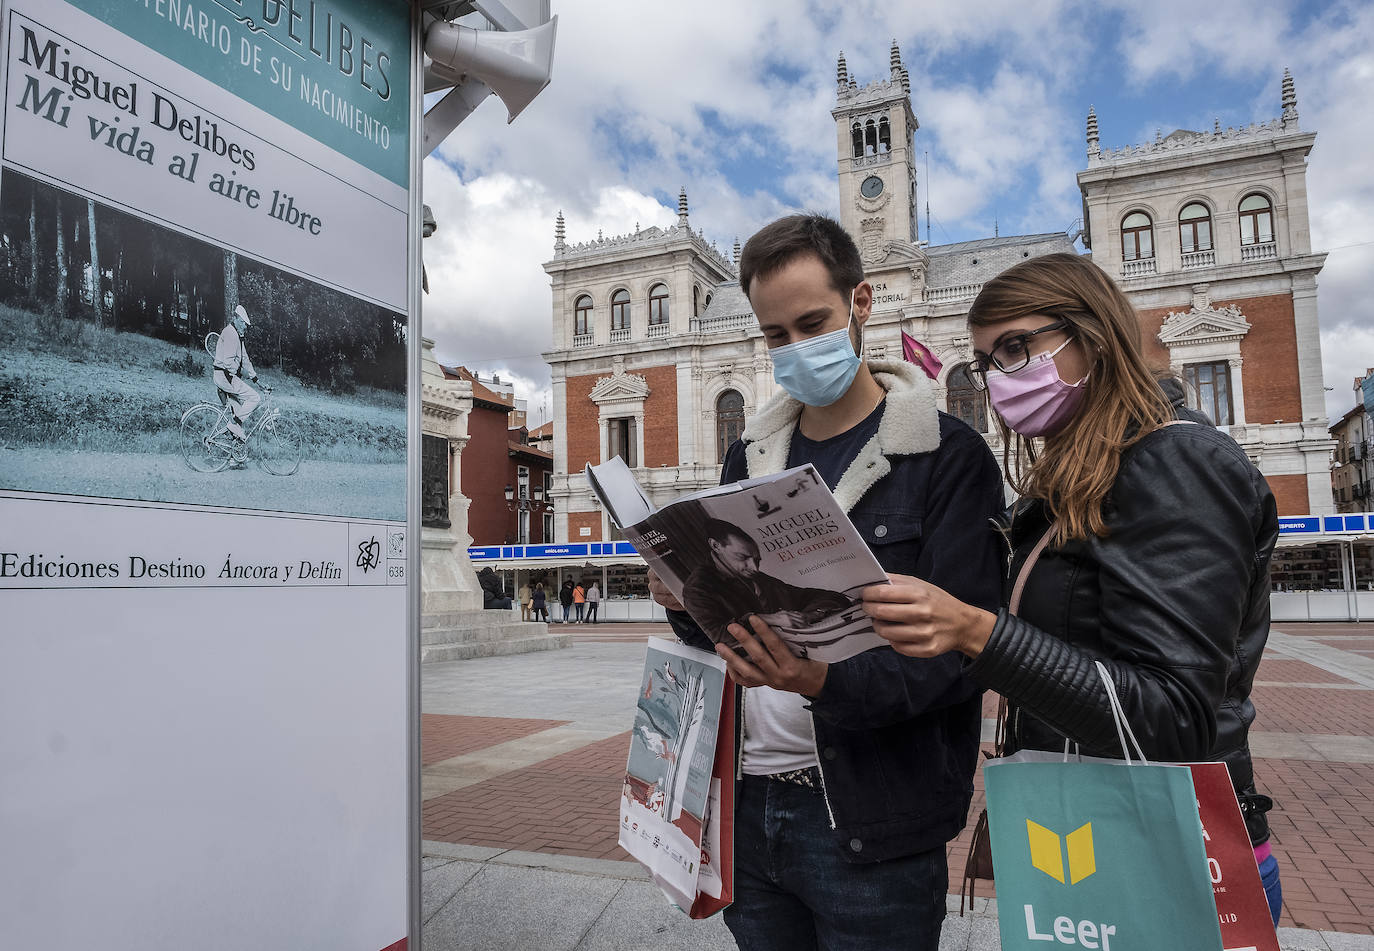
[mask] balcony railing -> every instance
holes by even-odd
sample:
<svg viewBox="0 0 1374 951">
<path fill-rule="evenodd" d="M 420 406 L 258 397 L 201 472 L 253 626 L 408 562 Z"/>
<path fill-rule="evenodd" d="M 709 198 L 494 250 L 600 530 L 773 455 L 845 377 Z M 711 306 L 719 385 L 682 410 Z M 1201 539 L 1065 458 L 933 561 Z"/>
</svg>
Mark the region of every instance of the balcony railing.
<svg viewBox="0 0 1374 951">
<path fill-rule="evenodd" d="M 573 348 L 578 349 L 589 348 L 593 346 L 594 342 L 594 334 L 590 334 L 575 335 L 573 338 Z"/>
<path fill-rule="evenodd" d="M 977 296 L 982 287 L 982 283 L 977 283 L 925 288 L 924 296 L 927 302 L 934 303 L 966 300 L 970 300 Z"/>
<path fill-rule="evenodd" d="M 618 343 L 630 340 L 630 328 L 624 328 L 622 329 L 614 329 L 610 331 L 609 339 L 610 343 Z"/>
<path fill-rule="evenodd" d="M 1272 241 L 1241 246 L 1241 262 L 1249 262 L 1275 259 L 1277 255 L 1276 243 Z"/>
<path fill-rule="evenodd" d="M 651 339 L 662 338 L 669 336 L 669 325 L 666 321 L 662 323 L 652 324 L 648 326 L 646 336 Z"/>
<path fill-rule="evenodd" d="M 691 332 L 708 334 L 740 331 L 745 331 L 757 325 L 752 314 L 740 314 L 709 318 L 691 318 L 690 327 Z"/>
<path fill-rule="evenodd" d="M 1122 277 L 1128 279 L 1153 275 L 1157 273 L 1156 260 L 1152 257 L 1150 258 L 1128 261 L 1124 261 L 1122 267 Z"/>
<path fill-rule="evenodd" d="M 1181 265 L 1183 269 L 1190 269 L 1215 266 L 1215 251 L 1210 249 L 1191 252 L 1183 252 L 1181 256 Z"/>
</svg>

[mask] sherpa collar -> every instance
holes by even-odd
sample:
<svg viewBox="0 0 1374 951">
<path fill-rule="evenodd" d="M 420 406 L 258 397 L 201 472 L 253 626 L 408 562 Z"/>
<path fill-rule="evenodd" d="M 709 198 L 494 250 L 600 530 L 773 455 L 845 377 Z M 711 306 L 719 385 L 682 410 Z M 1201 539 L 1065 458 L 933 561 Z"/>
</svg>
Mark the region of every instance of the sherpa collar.
<svg viewBox="0 0 1374 951">
<path fill-rule="evenodd" d="M 929 382 L 913 365 L 894 361 L 869 361 L 868 366 L 878 384 L 887 391 L 886 406 L 876 434 L 860 451 L 837 484 L 834 494 L 846 512 L 850 511 L 867 490 L 891 471 L 890 456 L 912 455 L 936 450 L 939 444 L 939 423 L 937 410 Z M 785 470 L 794 430 L 804 405 L 781 390 L 747 422 L 742 438 L 745 444 L 748 475 L 752 478 Z"/>
</svg>

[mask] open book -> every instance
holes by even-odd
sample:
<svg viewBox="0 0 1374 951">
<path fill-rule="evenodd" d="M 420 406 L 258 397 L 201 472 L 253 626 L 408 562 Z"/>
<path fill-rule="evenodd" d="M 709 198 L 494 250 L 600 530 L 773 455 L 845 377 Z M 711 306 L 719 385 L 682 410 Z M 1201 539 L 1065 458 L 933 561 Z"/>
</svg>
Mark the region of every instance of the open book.
<svg viewBox="0 0 1374 951">
<path fill-rule="evenodd" d="M 748 615 L 757 615 L 800 655 L 831 663 L 887 643 L 874 630 L 859 601 L 859 591 L 869 585 L 887 583 L 887 576 L 812 465 L 697 492 L 656 510 L 619 456 L 585 470 L 591 488 L 630 542 L 713 642 L 739 647 L 727 628 L 734 621 L 748 629 Z"/>
</svg>

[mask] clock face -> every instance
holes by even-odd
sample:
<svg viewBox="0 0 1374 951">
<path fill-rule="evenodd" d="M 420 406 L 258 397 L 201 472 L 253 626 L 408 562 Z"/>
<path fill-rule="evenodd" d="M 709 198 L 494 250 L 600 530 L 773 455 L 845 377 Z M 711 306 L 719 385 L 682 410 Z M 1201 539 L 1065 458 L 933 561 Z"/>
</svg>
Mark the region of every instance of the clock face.
<svg viewBox="0 0 1374 951">
<path fill-rule="evenodd" d="M 871 175 L 863 180 L 860 187 L 861 194 L 866 198 L 873 199 L 877 197 L 882 193 L 884 186 L 883 180 L 877 176 Z"/>
</svg>

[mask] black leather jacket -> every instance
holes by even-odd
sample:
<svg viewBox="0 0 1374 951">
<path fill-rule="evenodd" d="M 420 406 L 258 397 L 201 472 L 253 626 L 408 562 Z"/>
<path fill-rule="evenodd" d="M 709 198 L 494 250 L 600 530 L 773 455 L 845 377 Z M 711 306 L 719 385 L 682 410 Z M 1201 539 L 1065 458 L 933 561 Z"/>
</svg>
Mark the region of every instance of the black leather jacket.
<svg viewBox="0 0 1374 951">
<path fill-rule="evenodd" d="M 1242 801 L 1253 842 L 1267 839 L 1263 797 L 1255 798 L 1247 731 L 1256 714 L 1249 695 L 1270 626 L 1268 565 L 1278 534 L 1275 501 L 1266 481 L 1236 443 L 1200 415 L 1175 404 L 1176 415 L 1201 425 L 1172 425 L 1153 432 L 1127 451 L 1105 505 L 1108 536 L 1048 547 L 1030 573 L 1017 617 L 1001 611 L 988 644 L 967 670 L 979 683 L 1009 698 L 1008 753 L 1023 748 L 1060 751 L 1071 738 L 1089 755 L 1120 757 L 1120 748 L 1107 696 L 1093 661 L 1102 660 L 1111 672 L 1127 718 L 1148 759 L 1163 761 L 1225 761 Z M 1009 528 L 1013 551 L 1006 590 L 1049 523 L 1042 504 L 1022 505 Z"/>
</svg>

